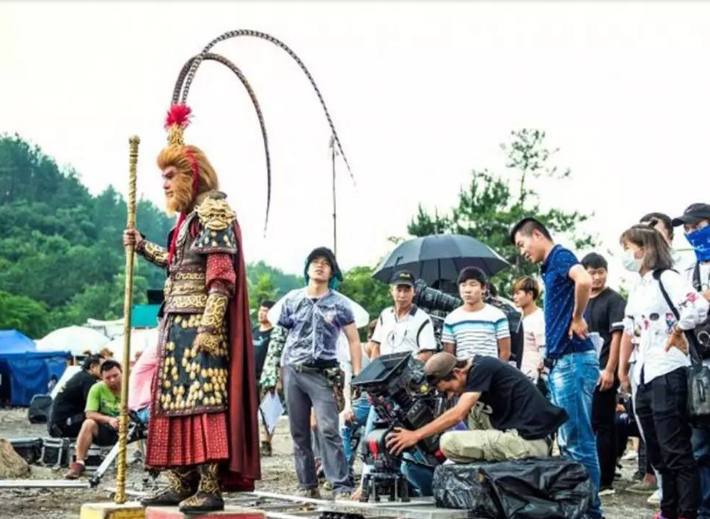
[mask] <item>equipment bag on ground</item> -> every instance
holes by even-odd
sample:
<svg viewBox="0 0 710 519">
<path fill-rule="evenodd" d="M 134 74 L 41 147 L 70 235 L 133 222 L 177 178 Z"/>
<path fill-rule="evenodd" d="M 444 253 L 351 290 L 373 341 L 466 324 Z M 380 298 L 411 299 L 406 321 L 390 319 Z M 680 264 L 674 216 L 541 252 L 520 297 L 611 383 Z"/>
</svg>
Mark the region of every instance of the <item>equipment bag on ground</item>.
<svg viewBox="0 0 710 519">
<path fill-rule="evenodd" d="M 592 500 L 593 486 L 582 464 L 558 458 L 531 459 L 492 463 L 460 464 L 447 464 L 436 467 L 433 482 L 433 491 L 437 506 L 441 507 L 470 510 L 474 517 L 517 519 L 572 519 L 583 518 Z"/>
</svg>

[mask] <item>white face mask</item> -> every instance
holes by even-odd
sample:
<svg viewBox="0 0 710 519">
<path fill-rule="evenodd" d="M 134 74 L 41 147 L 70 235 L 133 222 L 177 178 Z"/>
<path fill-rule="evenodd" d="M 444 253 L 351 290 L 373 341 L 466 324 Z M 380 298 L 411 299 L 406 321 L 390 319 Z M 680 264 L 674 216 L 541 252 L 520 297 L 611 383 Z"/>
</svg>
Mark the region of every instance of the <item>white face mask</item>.
<svg viewBox="0 0 710 519">
<path fill-rule="evenodd" d="M 629 271 L 638 273 L 640 271 L 642 264 L 642 259 L 636 259 L 632 250 L 628 250 L 624 252 L 624 257 L 622 258 L 623 266 Z"/>
</svg>

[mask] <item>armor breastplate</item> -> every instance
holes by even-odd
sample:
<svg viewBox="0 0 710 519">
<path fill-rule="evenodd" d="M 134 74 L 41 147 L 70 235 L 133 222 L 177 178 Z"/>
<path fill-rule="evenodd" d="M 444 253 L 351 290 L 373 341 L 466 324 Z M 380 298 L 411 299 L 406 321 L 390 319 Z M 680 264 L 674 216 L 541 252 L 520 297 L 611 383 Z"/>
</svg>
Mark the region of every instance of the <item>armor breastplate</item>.
<svg viewBox="0 0 710 519">
<path fill-rule="evenodd" d="M 164 286 L 165 305 L 163 310 L 167 313 L 202 313 L 205 308 L 208 296 L 206 285 L 206 256 L 192 250 L 192 245 L 195 240 L 190 234 L 189 229 L 195 220 L 197 214 L 193 211 L 185 220 L 178 235 L 174 261 L 169 267 L 169 274 Z"/>
</svg>

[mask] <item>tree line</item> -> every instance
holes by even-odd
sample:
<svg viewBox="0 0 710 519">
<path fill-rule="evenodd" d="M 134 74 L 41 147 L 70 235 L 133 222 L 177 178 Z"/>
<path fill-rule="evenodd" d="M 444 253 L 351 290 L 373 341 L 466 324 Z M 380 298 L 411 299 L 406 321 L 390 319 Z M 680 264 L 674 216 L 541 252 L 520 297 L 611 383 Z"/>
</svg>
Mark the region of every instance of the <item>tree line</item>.
<svg viewBox="0 0 710 519">
<path fill-rule="evenodd" d="M 0 329 L 15 328 L 33 338 L 39 338 L 56 328 L 85 322 L 87 318 L 106 319 L 120 318 L 123 312 L 124 252 L 120 239 L 126 218 L 126 201 L 111 185 L 98 195 L 92 195 L 82 183 L 77 172 L 69 168 L 61 168 L 37 146 L 16 135 L 2 135 L 0 139 Z M 577 224 L 586 220 L 589 215 L 542 207 L 534 185 L 535 179 L 545 176 L 564 181 L 570 177 L 570 170 L 559 171 L 552 163 L 556 150 L 548 147 L 544 131 L 525 129 L 511 133 L 509 143 L 501 145 L 505 161 L 503 172 L 473 169 L 468 185 L 460 190 L 456 206 L 440 214 L 438 208 L 428 209 L 421 205 L 406 229 L 410 236 L 422 236 L 439 232 L 451 232 L 475 236 L 511 262 L 512 268 L 493 279 L 504 293 L 516 276 L 533 272 L 533 267 L 520 261 L 506 236 L 510 225 L 526 214 L 536 214 L 554 231 L 569 234 L 578 248 L 594 245 L 592 237 L 578 233 Z M 285 273 L 263 261 L 247 264 L 251 307 L 253 311 L 263 299 L 274 299 L 303 284 L 302 276 Z M 340 290 L 363 305 L 373 318 L 391 302 L 386 285 L 372 278 L 373 266 L 357 266 L 347 271 Z M 162 244 L 174 222 L 162 210 L 146 199 L 137 203 L 137 221 L 148 239 Z M 134 303 L 145 303 L 147 288 L 162 288 L 165 272 L 140 260 L 135 266 Z"/>
</svg>

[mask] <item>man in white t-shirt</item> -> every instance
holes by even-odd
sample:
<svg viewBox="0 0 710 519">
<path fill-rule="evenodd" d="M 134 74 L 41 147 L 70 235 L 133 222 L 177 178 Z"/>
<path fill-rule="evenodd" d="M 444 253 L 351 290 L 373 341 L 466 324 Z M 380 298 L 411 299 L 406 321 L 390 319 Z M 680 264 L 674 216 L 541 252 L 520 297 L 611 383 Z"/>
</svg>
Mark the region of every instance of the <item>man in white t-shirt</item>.
<svg viewBox="0 0 710 519">
<path fill-rule="evenodd" d="M 476 355 L 499 357 L 502 361 L 507 362 L 510 356 L 510 332 L 507 317 L 502 311 L 484 302 L 484 296 L 488 283 L 486 275 L 482 270 L 475 267 L 466 267 L 460 272 L 458 280 L 459 292 L 464 304 L 450 313 L 445 319 L 442 332 L 443 350 L 455 355 L 460 360 L 467 360 Z"/>
<path fill-rule="evenodd" d="M 383 310 L 379 317 L 374 331 L 367 345 L 371 361 L 382 355 L 409 352 L 424 363 L 439 349 L 431 320 L 427 313 L 413 304 L 415 277 L 409 271 L 399 271 L 394 274 L 390 281 L 390 292 L 394 305 Z M 431 495 L 433 472 L 430 468 L 416 465 L 405 454 L 401 470 L 417 495 Z M 375 408 L 371 406 L 365 427 L 364 438 L 374 429 L 377 418 Z M 363 464 L 363 475 L 369 472 L 373 467 Z M 362 491 L 363 479 L 355 495 L 359 496 Z"/>
<path fill-rule="evenodd" d="M 540 294 L 540 288 L 538 282 L 528 276 L 517 279 L 513 286 L 513 300 L 523 314 L 523 326 L 524 342 L 522 363 L 520 370 L 535 383 L 537 381 L 543 368 L 543 363 L 545 343 L 545 329 L 544 312 L 535 304 Z"/>
<path fill-rule="evenodd" d="M 410 272 L 401 271 L 394 274 L 390 282 L 390 292 L 394 302 L 394 306 L 384 309 L 379 316 L 376 327 L 368 345 L 371 352 L 370 359 L 374 359 L 382 355 L 405 352 L 411 352 L 421 360 L 425 362 L 438 348 L 431 319 L 427 313 L 413 304 L 415 278 Z"/>
</svg>

